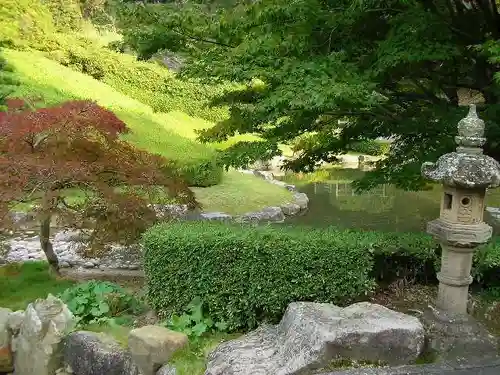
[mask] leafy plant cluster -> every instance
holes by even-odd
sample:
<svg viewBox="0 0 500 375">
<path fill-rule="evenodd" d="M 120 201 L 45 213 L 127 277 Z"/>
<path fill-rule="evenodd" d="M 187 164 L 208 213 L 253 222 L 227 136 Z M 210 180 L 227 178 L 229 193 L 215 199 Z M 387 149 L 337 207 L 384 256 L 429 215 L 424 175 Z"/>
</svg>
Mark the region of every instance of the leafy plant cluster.
<svg viewBox="0 0 500 375">
<path fill-rule="evenodd" d="M 76 318 L 79 325 L 84 326 L 90 324 L 101 324 L 106 323 L 115 318 L 125 315 L 133 315 L 139 313 L 143 308 L 142 304 L 132 295 L 128 293 L 121 287 L 113 283 L 94 280 L 71 287 L 62 292 L 59 296 L 67 305 Z"/>
<path fill-rule="evenodd" d="M 260 227 L 229 226 L 212 223 L 172 223 L 153 227 L 144 236 L 144 264 L 148 289 L 148 299 L 156 310 L 166 315 L 182 313 L 189 301 L 198 296 L 203 300 L 207 314 L 215 320 L 226 322 L 229 330 L 252 328 L 262 321 L 277 322 L 287 306 L 291 301 L 302 300 L 343 304 L 357 300 L 372 292 L 377 284 L 386 285 L 398 279 L 419 282 L 436 282 L 435 275 L 440 266 L 440 249 L 430 236 L 417 233 L 400 233 L 366 232 L 350 230 Z M 500 265 L 500 243 L 497 239 L 477 252 L 474 262 L 475 281 L 487 285 L 500 285 L 499 275 Z"/>
<path fill-rule="evenodd" d="M 203 310 L 203 302 L 199 297 L 195 297 L 187 306 L 184 313 L 181 315 L 177 315 L 173 314 L 164 324 L 167 327 L 175 331 L 184 333 L 192 339 L 196 340 L 208 333 L 217 332 L 225 332 L 227 329 L 227 325 L 224 321 L 218 322 L 214 322 Z"/>
</svg>

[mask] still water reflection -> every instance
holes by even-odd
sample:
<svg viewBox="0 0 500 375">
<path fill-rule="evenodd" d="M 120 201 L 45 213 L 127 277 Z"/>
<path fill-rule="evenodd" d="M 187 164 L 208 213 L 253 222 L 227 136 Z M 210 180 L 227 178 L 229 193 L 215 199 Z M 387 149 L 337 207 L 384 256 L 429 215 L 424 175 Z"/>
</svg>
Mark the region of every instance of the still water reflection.
<svg viewBox="0 0 500 375">
<path fill-rule="evenodd" d="M 307 194 L 310 200 L 308 211 L 305 215 L 289 219 L 288 223 L 319 227 L 334 226 L 345 228 L 356 228 L 370 230 L 399 231 L 414 232 L 425 231 L 427 222 L 439 216 L 439 202 L 440 194 L 439 189 L 417 192 L 404 191 L 389 185 L 382 185 L 368 192 L 357 194 L 353 188 L 351 183 L 342 181 L 338 182 L 331 181 L 327 183 L 317 182 L 299 186 L 299 190 Z"/>
<path fill-rule="evenodd" d="M 298 189 L 309 196 L 309 210 L 305 215 L 289 219 L 288 223 L 318 227 L 333 226 L 344 228 L 352 228 L 370 230 L 417 232 L 425 231 L 427 222 L 438 217 L 442 190 L 440 185 L 430 185 L 427 190 L 415 192 L 402 190 L 390 185 L 382 185 L 370 191 L 357 194 L 351 182 L 362 177 L 365 173 L 356 169 L 338 168 L 318 170 L 310 174 L 298 174 L 288 173 L 280 178 L 295 185 Z M 486 197 L 486 206 L 500 207 L 500 188 L 488 191 Z M 500 228 L 487 213 L 485 219 L 493 228 L 496 233 L 500 233 Z"/>
</svg>

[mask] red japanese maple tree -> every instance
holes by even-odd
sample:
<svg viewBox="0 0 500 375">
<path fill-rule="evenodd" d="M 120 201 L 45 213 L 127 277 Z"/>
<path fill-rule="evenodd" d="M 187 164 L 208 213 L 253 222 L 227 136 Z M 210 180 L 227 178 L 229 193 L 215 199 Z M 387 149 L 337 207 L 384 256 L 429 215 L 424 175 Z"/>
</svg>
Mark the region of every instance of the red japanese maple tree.
<svg viewBox="0 0 500 375">
<path fill-rule="evenodd" d="M 153 193 L 159 188 L 179 202 L 194 207 L 196 203 L 192 193 L 170 164 L 163 158 L 139 149 L 121 139 L 120 135 L 128 131 L 126 125 L 112 112 L 90 101 L 72 101 L 50 108 L 32 109 L 21 99 L 8 100 L 8 111 L 0 114 L 0 229 L 14 226 L 10 212 L 14 204 L 21 202 L 33 204 L 40 227 L 40 243 L 52 269 L 58 272 L 58 260 L 50 241 L 50 225 L 54 216 L 68 227 L 91 229 L 92 248 L 100 248 L 109 241 L 127 242 L 133 241 L 150 225 L 156 220 L 156 214 L 149 203 Z M 68 200 L 68 189 L 78 190 L 83 197 L 73 203 Z"/>
</svg>

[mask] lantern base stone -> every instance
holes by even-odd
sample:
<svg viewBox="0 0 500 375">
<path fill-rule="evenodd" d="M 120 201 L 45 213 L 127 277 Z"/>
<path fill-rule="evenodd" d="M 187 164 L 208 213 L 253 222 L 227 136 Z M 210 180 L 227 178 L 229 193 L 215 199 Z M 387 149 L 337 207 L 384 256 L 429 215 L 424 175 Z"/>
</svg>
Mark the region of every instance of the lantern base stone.
<svg viewBox="0 0 500 375">
<path fill-rule="evenodd" d="M 437 357 L 437 362 L 452 360 L 468 359 L 475 358 L 479 359 L 496 358 L 499 356 L 498 347 L 498 339 L 494 336 L 490 334 L 484 326 L 469 315 L 455 315 L 430 306 L 423 313 L 420 319 L 424 325 L 426 332 L 428 350 L 432 351 Z"/>
</svg>

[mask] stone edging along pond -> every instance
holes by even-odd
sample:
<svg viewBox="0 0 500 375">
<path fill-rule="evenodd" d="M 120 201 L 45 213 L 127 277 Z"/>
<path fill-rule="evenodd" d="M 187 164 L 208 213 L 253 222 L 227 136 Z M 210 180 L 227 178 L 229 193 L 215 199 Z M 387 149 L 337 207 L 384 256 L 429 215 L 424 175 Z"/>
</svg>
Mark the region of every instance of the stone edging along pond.
<svg viewBox="0 0 500 375">
<path fill-rule="evenodd" d="M 189 212 L 185 206 L 179 205 L 155 205 L 154 208 L 160 216 L 167 215 L 182 220 L 191 220 L 234 222 L 247 224 L 272 223 L 281 223 L 288 217 L 302 214 L 308 210 L 309 199 L 306 194 L 298 192 L 295 186 L 275 179 L 272 173 L 258 170 L 240 170 L 241 173 L 252 174 L 268 182 L 282 187 L 292 192 L 292 200 L 279 206 L 265 207 L 258 211 L 246 213 L 238 216 L 234 216 L 221 212 Z M 125 247 L 118 245 L 113 245 L 108 253 L 101 258 L 86 258 L 80 255 L 81 246 L 85 246 L 85 242 L 80 233 L 75 231 L 60 230 L 56 232 L 52 238 L 53 247 L 59 259 L 61 268 L 77 268 L 111 270 L 139 270 L 141 266 L 141 250 L 139 245 Z M 5 263 L 21 262 L 39 260 L 45 260 L 45 254 L 40 250 L 39 238 L 36 231 L 26 230 L 0 244 L 0 264 Z M 20 214 L 15 216 L 22 217 L 26 214 Z"/>
</svg>

